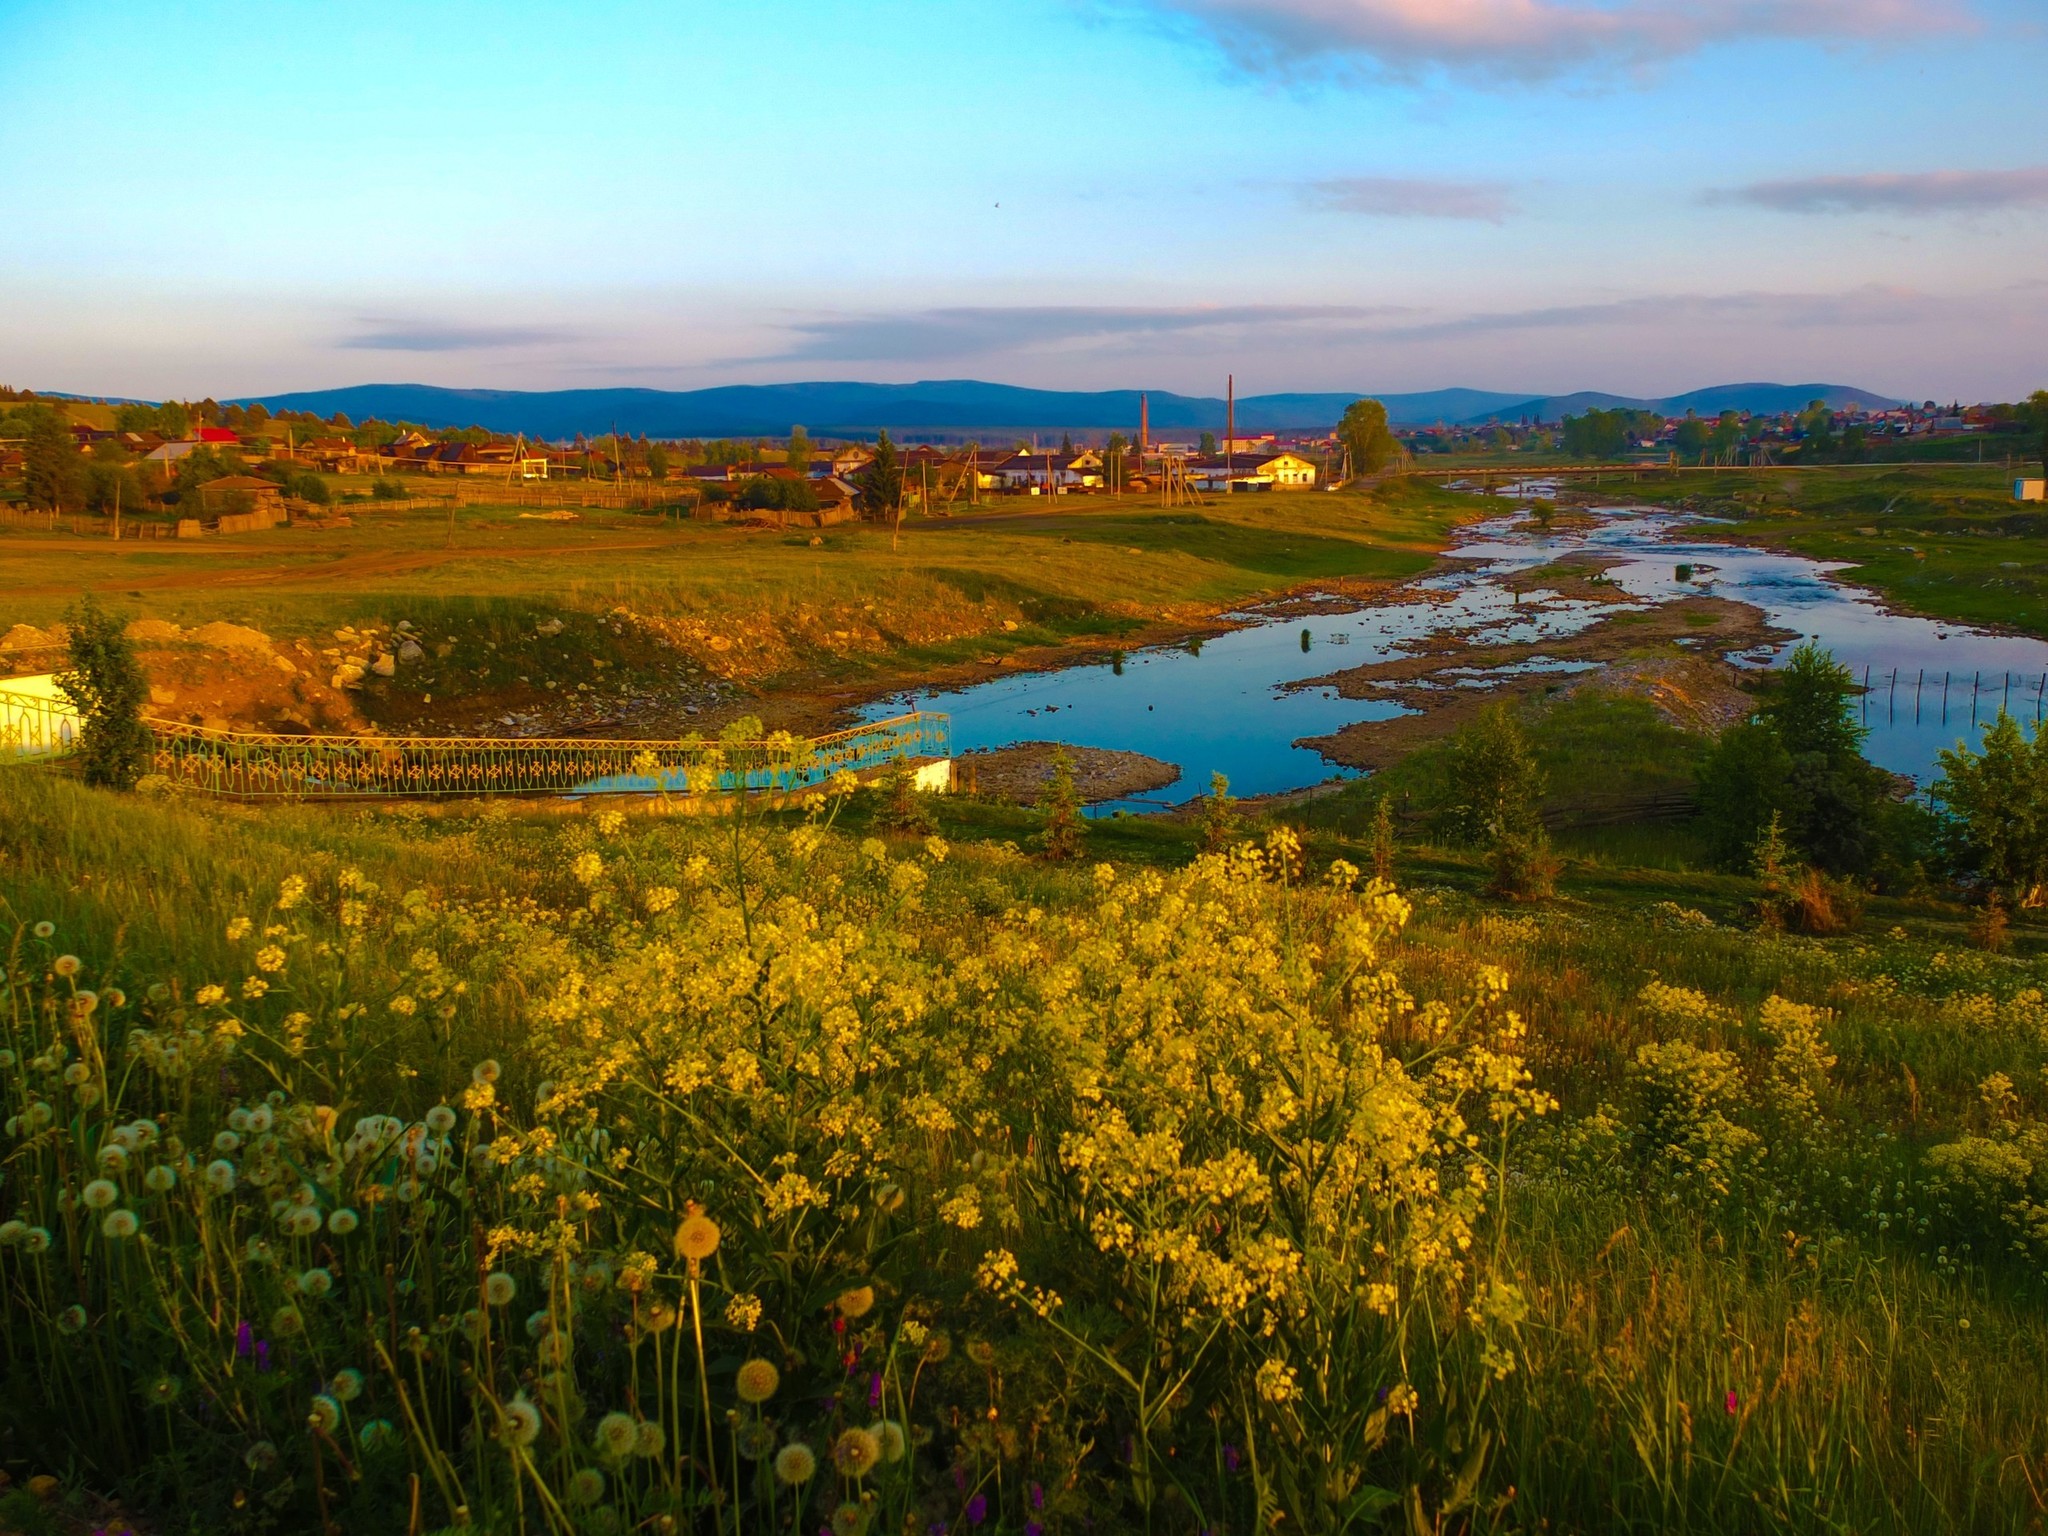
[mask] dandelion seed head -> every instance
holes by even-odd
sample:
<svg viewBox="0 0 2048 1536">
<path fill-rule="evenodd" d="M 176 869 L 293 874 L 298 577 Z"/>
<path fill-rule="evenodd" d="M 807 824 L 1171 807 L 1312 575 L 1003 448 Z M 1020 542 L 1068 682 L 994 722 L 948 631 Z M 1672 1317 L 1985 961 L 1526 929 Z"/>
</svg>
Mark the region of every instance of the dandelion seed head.
<svg viewBox="0 0 2048 1536">
<path fill-rule="evenodd" d="M 738 1369 L 736 1377 L 736 1392 L 742 1401 L 751 1404 L 761 1404 L 774 1396 L 780 1385 L 780 1370 L 767 1359 L 757 1357 L 746 1361 Z"/>
<path fill-rule="evenodd" d="M 800 1442 L 793 1442 L 782 1447 L 774 1456 L 773 1471 L 778 1481 L 789 1486 L 799 1486 L 810 1481 L 817 1471 L 817 1458 L 810 1448 Z"/>
<path fill-rule="evenodd" d="M 865 1428 L 848 1428 L 833 1441 L 832 1456 L 835 1467 L 842 1476 L 852 1479 L 864 1478 L 880 1460 L 882 1449 L 879 1438 Z"/>
<path fill-rule="evenodd" d="M 139 1219 L 133 1211 L 124 1208 L 108 1211 L 102 1222 L 102 1233 L 110 1239 L 122 1240 L 134 1237 L 139 1230 Z"/>
<path fill-rule="evenodd" d="M 484 1295 L 488 1305 L 501 1307 L 509 1304 L 517 1294 L 517 1283 L 511 1275 L 501 1270 L 488 1275 L 484 1283 Z"/>
<path fill-rule="evenodd" d="M 623 1412 L 613 1411 L 602 1416 L 595 1427 L 593 1434 L 594 1443 L 602 1453 L 616 1459 L 623 1459 L 631 1454 L 637 1439 L 637 1426 L 631 1416 Z"/>
<path fill-rule="evenodd" d="M 104 1209 L 112 1205 L 119 1196 L 119 1187 L 112 1181 L 105 1178 L 96 1178 L 85 1185 L 80 1196 L 82 1203 L 90 1209 Z"/>
</svg>

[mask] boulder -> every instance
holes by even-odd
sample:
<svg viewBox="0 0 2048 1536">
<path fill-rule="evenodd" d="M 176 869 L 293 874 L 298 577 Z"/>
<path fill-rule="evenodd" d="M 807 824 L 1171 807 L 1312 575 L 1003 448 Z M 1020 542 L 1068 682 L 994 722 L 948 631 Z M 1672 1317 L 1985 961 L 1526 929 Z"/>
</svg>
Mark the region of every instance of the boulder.
<svg viewBox="0 0 2048 1536">
<path fill-rule="evenodd" d="M 552 618 L 537 625 L 535 631 L 538 636 L 551 638 L 560 635 L 565 627 L 561 618 Z"/>
<path fill-rule="evenodd" d="M 380 677 L 389 678 L 395 676 L 397 668 L 395 656 L 388 652 L 384 652 L 377 655 L 370 667 L 371 672 Z"/>
<path fill-rule="evenodd" d="M 177 624 L 159 619 L 139 619 L 127 624 L 124 633 L 129 640 L 144 644 L 157 644 L 179 641 L 185 633 Z"/>
<path fill-rule="evenodd" d="M 422 660 L 425 654 L 423 648 L 413 640 L 407 639 L 402 643 L 397 652 L 397 658 L 400 662 L 409 664 Z"/>
</svg>

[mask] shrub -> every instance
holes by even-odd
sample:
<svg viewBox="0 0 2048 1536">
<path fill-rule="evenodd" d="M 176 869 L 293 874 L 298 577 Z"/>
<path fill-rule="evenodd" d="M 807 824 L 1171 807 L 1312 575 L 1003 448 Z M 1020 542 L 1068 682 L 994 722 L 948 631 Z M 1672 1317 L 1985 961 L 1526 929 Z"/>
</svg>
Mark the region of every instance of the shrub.
<svg viewBox="0 0 2048 1536">
<path fill-rule="evenodd" d="M 377 500 L 393 500 L 404 499 L 408 494 L 405 488 L 393 478 L 381 476 L 372 484 L 371 497 Z"/>
<path fill-rule="evenodd" d="M 1043 856 L 1050 861 L 1066 861 L 1079 856 L 1086 838 L 1086 825 L 1071 756 L 1063 747 L 1053 753 L 1051 775 L 1037 805 L 1047 816 L 1038 842 Z"/>
<path fill-rule="evenodd" d="M 1219 772 L 1212 774 L 1210 794 L 1203 799 L 1200 823 L 1202 848 L 1209 852 L 1221 852 L 1242 838 L 1244 830 L 1243 818 L 1237 811 L 1237 800 L 1228 794 L 1228 778 Z"/>
<path fill-rule="evenodd" d="M 57 675 L 56 684 L 81 717 L 82 725 L 77 754 L 86 783 L 121 790 L 132 789 L 151 763 L 153 739 L 141 716 L 150 688 L 119 618 L 105 611 L 89 596 L 71 609 L 66 620 L 69 631 L 69 666 Z"/>
</svg>

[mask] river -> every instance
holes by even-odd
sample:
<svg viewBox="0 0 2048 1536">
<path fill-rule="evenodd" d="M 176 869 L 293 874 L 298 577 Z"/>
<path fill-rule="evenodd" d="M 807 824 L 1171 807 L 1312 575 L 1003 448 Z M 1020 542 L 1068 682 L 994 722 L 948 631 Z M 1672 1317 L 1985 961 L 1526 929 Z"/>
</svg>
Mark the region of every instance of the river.
<svg viewBox="0 0 2048 1536">
<path fill-rule="evenodd" d="M 1937 770 L 1937 751 L 1975 736 L 2005 702 L 2024 721 L 2039 719 L 2048 675 L 2048 642 L 1888 612 L 1875 594 L 1839 579 L 1840 565 L 1715 541 L 1712 520 L 1664 509 L 1595 508 L 1589 523 L 1539 530 L 1517 511 L 1465 527 L 1446 554 L 1457 564 L 1406 584 L 1388 600 L 1348 611 L 1232 614 L 1239 627 L 1204 641 L 1132 651 L 1116 660 L 998 678 L 955 690 L 898 694 L 869 706 L 864 717 L 878 720 L 911 708 L 949 713 L 955 754 L 1040 739 L 1143 753 L 1181 767 L 1181 780 L 1152 798 L 1097 809 L 1154 809 L 1205 793 L 1213 771 L 1227 775 L 1234 793 L 1247 796 L 1298 790 L 1349 773 L 1298 741 L 1406 712 L 1396 702 L 1341 698 L 1333 688 L 1290 686 L 1352 667 L 1397 659 L 1419 638 L 1449 634 L 1475 644 L 1517 643 L 1577 633 L 1613 607 L 1535 591 L 1516 599 L 1508 579 L 1568 557 L 1598 557 L 1624 594 L 1657 602 L 1703 593 L 1755 606 L 1772 626 L 1822 643 L 1871 686 L 1861 703 L 1872 761 L 1926 783 Z M 1488 687 L 1490 675 L 1448 661 L 1436 679 L 1445 686 Z M 1765 667 L 1781 662 L 1796 640 L 1734 660 Z M 1531 669 L 1566 671 L 1589 665 L 1536 659 Z M 1689 583 L 1677 579 L 1680 564 L 1693 567 Z"/>
</svg>

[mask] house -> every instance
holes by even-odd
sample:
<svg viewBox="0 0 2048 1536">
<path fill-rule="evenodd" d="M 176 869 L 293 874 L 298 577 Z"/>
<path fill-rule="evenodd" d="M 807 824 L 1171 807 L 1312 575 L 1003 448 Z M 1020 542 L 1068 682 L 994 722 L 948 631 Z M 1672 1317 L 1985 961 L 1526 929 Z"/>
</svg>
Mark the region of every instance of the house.
<svg viewBox="0 0 2048 1536">
<path fill-rule="evenodd" d="M 834 477 L 851 480 L 873 461 L 874 455 L 872 451 L 857 444 L 840 449 L 831 456 L 829 474 Z"/>
<path fill-rule="evenodd" d="M 849 520 L 857 512 L 858 488 L 848 480 L 834 475 L 811 482 L 811 489 L 818 499 L 821 518 L 826 521 L 835 522 Z"/>
<path fill-rule="evenodd" d="M 990 477 L 1000 489 L 1019 494 L 1045 494 L 1049 488 L 1055 495 L 1075 490 L 1098 488 L 1103 484 L 1103 466 L 1100 456 L 1091 450 L 1065 454 L 1020 450 L 987 468 Z"/>
<path fill-rule="evenodd" d="M 116 435 L 112 430 L 96 428 L 82 423 L 73 423 L 68 425 L 68 430 L 76 446 L 82 451 L 88 451 L 98 443 L 113 440 Z"/>
<path fill-rule="evenodd" d="M 1268 453 L 1240 458 L 1226 455 L 1198 456 L 1187 460 L 1187 472 L 1190 483 L 1199 491 L 1256 491 L 1310 489 L 1316 484 L 1317 468 L 1313 462 L 1293 452 Z"/>
<path fill-rule="evenodd" d="M 326 437 L 297 442 L 293 456 L 298 460 L 309 463 L 320 469 L 337 473 L 350 473 L 360 468 L 366 455 L 352 439 L 340 437 Z"/>
<path fill-rule="evenodd" d="M 2048 480 L 2040 479 L 2018 479 L 2013 482 L 2013 501 L 2018 502 L 2037 502 L 2048 501 Z"/>
<path fill-rule="evenodd" d="M 174 464 L 195 452 L 205 445 L 195 440 L 188 439 L 165 442 L 147 453 L 145 457 L 146 462 Z"/>
<path fill-rule="evenodd" d="M 239 449 L 241 443 L 240 435 L 228 428 L 213 426 L 201 426 L 195 433 L 196 440 L 202 445 L 218 451 Z"/>
</svg>

